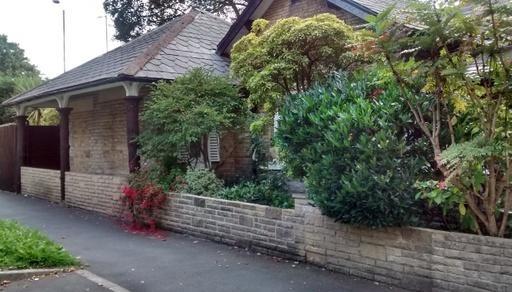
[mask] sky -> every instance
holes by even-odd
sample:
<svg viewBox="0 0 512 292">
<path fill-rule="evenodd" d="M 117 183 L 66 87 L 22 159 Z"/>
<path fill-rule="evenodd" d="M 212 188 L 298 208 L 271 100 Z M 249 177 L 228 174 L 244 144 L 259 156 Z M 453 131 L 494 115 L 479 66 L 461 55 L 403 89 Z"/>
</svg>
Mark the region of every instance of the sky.
<svg viewBox="0 0 512 292">
<path fill-rule="evenodd" d="M 60 0 L 60 4 L 54 4 L 52 0 L 0 0 L 0 34 L 7 35 L 8 41 L 17 43 L 25 52 L 31 63 L 36 65 L 44 77 L 51 78 L 63 73 L 63 44 L 62 21 L 62 10 L 65 9 L 66 21 L 66 70 L 71 69 L 89 60 L 106 52 L 105 29 L 105 13 L 102 6 L 103 0 Z M 108 49 L 111 50 L 123 43 L 113 40 L 114 29 L 112 21 L 108 18 Z"/>
</svg>

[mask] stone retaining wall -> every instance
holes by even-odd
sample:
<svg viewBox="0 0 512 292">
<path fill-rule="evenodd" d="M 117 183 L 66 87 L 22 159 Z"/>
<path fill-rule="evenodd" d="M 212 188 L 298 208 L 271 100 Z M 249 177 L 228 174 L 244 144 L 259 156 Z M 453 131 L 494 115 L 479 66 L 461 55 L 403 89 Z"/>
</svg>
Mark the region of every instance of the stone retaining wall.
<svg viewBox="0 0 512 292">
<path fill-rule="evenodd" d="M 119 201 L 122 187 L 127 184 L 127 178 L 123 176 L 99 175 L 70 172 L 66 172 L 66 204 L 72 206 L 94 211 L 109 215 L 114 215 L 118 214 L 120 204 Z"/>
<path fill-rule="evenodd" d="M 318 209 L 310 205 L 304 200 L 296 200 L 296 209 L 283 209 L 183 194 L 172 194 L 167 208 L 161 215 L 161 222 L 168 228 L 226 243 L 247 247 L 270 254 L 297 259 L 327 267 L 336 271 L 417 291 L 512 291 L 512 240 L 417 228 L 388 228 L 375 230 L 340 224 L 322 215 Z"/>
<path fill-rule="evenodd" d="M 37 168 L 27 167 L 21 167 L 21 181 L 22 193 L 31 195 L 51 201 L 56 202 L 60 201 L 60 170 L 53 170 Z"/>
<path fill-rule="evenodd" d="M 303 217 L 299 215 L 292 209 L 282 209 L 253 204 L 202 197 L 184 194 L 172 194 L 167 207 L 160 215 L 160 221 L 164 226 L 173 230 L 191 234 L 230 244 L 247 247 L 270 254 L 303 259 L 305 254 L 300 241 L 304 234 L 299 234 L 298 227 L 304 225 Z"/>
<path fill-rule="evenodd" d="M 71 206 L 98 212 L 108 215 L 117 215 L 120 206 L 119 202 L 122 186 L 127 185 L 127 178 L 124 176 L 100 175 L 71 172 L 66 172 L 66 204 Z M 22 193 L 30 195 L 55 202 L 60 202 L 60 171 L 36 168 L 22 167 L 21 173 L 22 181 Z"/>
</svg>

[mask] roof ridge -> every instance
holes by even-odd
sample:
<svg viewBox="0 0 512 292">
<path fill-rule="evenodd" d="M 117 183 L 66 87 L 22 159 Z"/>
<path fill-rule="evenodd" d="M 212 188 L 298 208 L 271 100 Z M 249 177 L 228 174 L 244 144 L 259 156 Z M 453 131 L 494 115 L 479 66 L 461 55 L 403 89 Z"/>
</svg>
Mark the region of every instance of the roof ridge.
<svg viewBox="0 0 512 292">
<path fill-rule="evenodd" d="M 153 58 L 157 55 L 162 48 L 166 46 L 178 36 L 184 28 L 194 21 L 196 17 L 199 13 L 199 11 L 192 9 L 191 11 L 184 15 L 178 18 L 179 22 L 176 24 L 171 26 L 168 31 L 163 34 L 158 41 L 154 43 L 138 56 L 123 69 L 117 76 L 134 76 Z"/>
<path fill-rule="evenodd" d="M 200 9 L 196 7 L 193 7 L 192 10 L 195 10 L 200 12 L 201 13 L 211 17 L 215 18 L 224 22 L 229 25 L 233 24 L 233 23 L 226 19 L 214 14 L 214 13 L 206 11 L 207 10 Z"/>
</svg>

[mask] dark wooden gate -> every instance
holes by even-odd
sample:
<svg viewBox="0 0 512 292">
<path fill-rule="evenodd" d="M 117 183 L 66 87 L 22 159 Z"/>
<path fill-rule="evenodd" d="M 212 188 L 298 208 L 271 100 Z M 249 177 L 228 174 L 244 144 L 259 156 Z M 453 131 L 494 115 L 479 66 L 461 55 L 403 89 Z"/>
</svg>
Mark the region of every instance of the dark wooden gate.
<svg viewBox="0 0 512 292">
<path fill-rule="evenodd" d="M 60 166 L 59 126 L 26 126 L 25 131 L 25 152 L 23 165 L 30 167 L 59 170 Z M 16 125 L 12 124 L 0 126 L 0 190 L 15 191 L 16 179 Z"/>
<path fill-rule="evenodd" d="M 12 124 L 2 125 L 0 127 L 0 190 L 15 191 L 15 178 L 16 156 L 16 126 Z"/>
<path fill-rule="evenodd" d="M 27 126 L 25 129 L 25 157 L 24 166 L 56 170 L 60 169 L 60 154 L 59 131 L 59 126 Z"/>
</svg>

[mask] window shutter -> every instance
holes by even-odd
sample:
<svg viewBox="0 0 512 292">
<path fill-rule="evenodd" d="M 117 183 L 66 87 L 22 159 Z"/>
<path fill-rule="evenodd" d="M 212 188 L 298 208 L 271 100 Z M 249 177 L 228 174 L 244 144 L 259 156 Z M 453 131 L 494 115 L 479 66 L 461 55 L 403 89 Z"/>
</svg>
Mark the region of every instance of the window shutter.
<svg viewBox="0 0 512 292">
<path fill-rule="evenodd" d="M 215 132 L 213 132 L 208 135 L 208 157 L 210 162 L 220 162 L 220 137 L 219 133 Z"/>
<path fill-rule="evenodd" d="M 178 150 L 178 157 L 177 157 L 179 162 L 188 162 L 189 158 L 189 151 L 188 147 L 184 146 L 180 146 Z"/>
<path fill-rule="evenodd" d="M 281 117 L 279 113 L 276 113 L 274 116 L 273 123 L 274 121 L 274 133 L 276 133 L 278 129 L 279 125 L 279 121 L 281 120 Z"/>
</svg>

